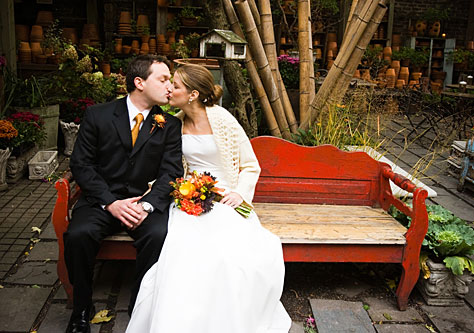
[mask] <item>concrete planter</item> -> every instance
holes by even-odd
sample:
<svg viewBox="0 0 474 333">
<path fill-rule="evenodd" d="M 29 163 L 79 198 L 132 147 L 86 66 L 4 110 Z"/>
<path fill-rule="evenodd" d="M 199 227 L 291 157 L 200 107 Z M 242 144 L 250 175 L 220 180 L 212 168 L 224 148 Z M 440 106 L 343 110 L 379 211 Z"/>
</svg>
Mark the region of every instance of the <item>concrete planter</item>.
<svg viewBox="0 0 474 333">
<path fill-rule="evenodd" d="M 28 163 L 29 173 L 29 179 L 33 180 L 46 178 L 52 174 L 58 167 L 59 163 L 57 158 L 58 152 L 56 151 L 38 151 L 35 155 Z"/>
<path fill-rule="evenodd" d="M 38 148 L 36 145 L 28 149 L 22 150 L 20 154 L 16 155 L 12 155 L 8 158 L 7 167 L 7 182 L 12 184 L 16 183 L 27 173 L 28 169 L 28 161 L 32 159 L 34 155 L 38 152 Z"/>
<path fill-rule="evenodd" d="M 56 150 L 57 148 L 58 131 L 59 113 L 59 104 L 58 104 L 35 108 L 15 107 L 16 111 L 28 111 L 38 115 L 43 119 L 45 125 L 46 137 L 45 141 L 41 144 L 40 149 L 49 150 Z"/>
<path fill-rule="evenodd" d="M 72 153 L 77 136 L 79 131 L 80 125 L 73 122 L 67 123 L 60 120 L 60 124 L 61 130 L 64 136 L 65 144 L 64 155 L 69 157 Z"/>
<path fill-rule="evenodd" d="M 11 153 L 10 148 L 5 148 L 7 149 L 0 149 L 0 191 L 3 191 L 7 189 L 8 185 L 6 179 L 6 175 L 7 161 Z"/>
<path fill-rule="evenodd" d="M 439 306 L 464 306 L 464 297 L 469 291 L 469 284 L 473 281 L 473 276 L 469 271 L 465 270 L 464 274 L 459 276 L 454 274 L 442 263 L 437 263 L 428 258 L 427 264 L 431 273 L 429 279 L 424 279 L 421 273 L 418 282 L 417 287 L 425 301 L 428 305 Z"/>
</svg>

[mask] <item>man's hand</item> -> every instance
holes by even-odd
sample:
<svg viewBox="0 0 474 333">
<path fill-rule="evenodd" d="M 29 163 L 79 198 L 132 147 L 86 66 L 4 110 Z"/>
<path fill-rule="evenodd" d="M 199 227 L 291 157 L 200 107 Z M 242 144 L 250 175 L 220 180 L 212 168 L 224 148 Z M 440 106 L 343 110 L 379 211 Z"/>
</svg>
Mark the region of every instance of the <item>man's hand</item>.
<svg viewBox="0 0 474 333">
<path fill-rule="evenodd" d="M 230 192 L 226 194 L 225 194 L 223 198 L 220 202 L 221 203 L 231 206 L 232 208 L 236 208 L 243 202 L 243 198 L 238 193 L 234 192 Z"/>
<path fill-rule="evenodd" d="M 117 200 L 110 204 L 105 207 L 106 210 L 110 212 L 113 216 L 119 220 L 128 228 L 134 230 L 146 217 L 148 213 L 144 212 L 141 206 L 138 202 L 142 197 L 134 197 L 122 200 Z"/>
</svg>

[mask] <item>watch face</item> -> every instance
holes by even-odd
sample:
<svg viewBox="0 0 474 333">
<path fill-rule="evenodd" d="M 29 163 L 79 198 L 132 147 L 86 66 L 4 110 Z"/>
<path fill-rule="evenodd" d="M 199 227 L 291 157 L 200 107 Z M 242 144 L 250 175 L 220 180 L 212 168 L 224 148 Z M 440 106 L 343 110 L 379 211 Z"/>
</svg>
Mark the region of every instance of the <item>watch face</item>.
<svg viewBox="0 0 474 333">
<path fill-rule="evenodd" d="M 149 213 L 150 213 L 152 208 L 150 204 L 145 202 L 143 204 L 142 202 L 142 207 L 144 210 L 145 211 Z"/>
</svg>

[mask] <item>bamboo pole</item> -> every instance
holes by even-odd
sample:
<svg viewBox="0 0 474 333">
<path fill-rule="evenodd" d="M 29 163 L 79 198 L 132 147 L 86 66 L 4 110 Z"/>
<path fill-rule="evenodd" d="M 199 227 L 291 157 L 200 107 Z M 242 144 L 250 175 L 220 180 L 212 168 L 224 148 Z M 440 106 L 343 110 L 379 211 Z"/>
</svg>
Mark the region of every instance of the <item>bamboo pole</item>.
<svg viewBox="0 0 474 333">
<path fill-rule="evenodd" d="M 271 134 L 277 137 L 281 137 L 281 133 L 279 127 L 262 83 L 259 76 L 254 62 L 252 58 L 251 50 L 247 47 L 245 63 L 253 88 L 262 108 L 263 112 L 265 118 Z M 245 37 L 236 14 L 232 5 L 231 0 L 223 0 L 224 9 L 233 32 L 245 39 Z"/>
<path fill-rule="evenodd" d="M 379 0 L 367 0 L 367 2 L 361 2 L 359 6 L 356 7 L 353 17 L 354 17 L 348 30 L 348 35 L 339 52 L 335 61 L 311 105 L 309 114 L 300 122 L 300 128 L 307 129 L 309 125 L 313 120 L 316 115 L 329 101 L 329 97 L 334 91 L 335 87 L 338 83 L 342 72 L 351 56 L 355 47 L 365 30 L 368 22 L 372 19 L 375 11 L 379 5 Z M 386 0 L 380 0 L 380 2 L 385 6 Z"/>
<path fill-rule="evenodd" d="M 298 124 L 289 99 L 287 92 L 280 75 L 278 67 L 276 47 L 274 34 L 271 8 L 269 0 L 259 0 L 260 13 L 262 26 L 262 41 L 264 48 L 272 73 L 272 74 L 277 86 L 279 95 L 281 99 L 287 121 L 291 132 L 296 133 L 297 132 Z"/>
<path fill-rule="evenodd" d="M 298 39 L 299 61 L 299 83 L 300 119 L 304 119 L 307 117 L 310 100 L 309 101 L 310 77 L 309 48 L 308 16 L 308 0 L 299 0 L 297 9 L 298 13 Z"/>
<path fill-rule="evenodd" d="M 289 140 L 291 137 L 288 124 L 275 82 L 272 75 L 268 60 L 265 54 L 262 42 L 260 38 L 247 1 L 245 0 L 237 0 L 235 3 L 237 10 L 239 14 L 240 20 L 244 27 L 249 45 L 256 62 L 258 70 L 260 76 L 274 113 L 280 130 L 284 138 Z"/>
<path fill-rule="evenodd" d="M 348 16 L 348 20 L 346 24 L 345 31 L 343 37 L 343 43 L 346 38 L 348 30 L 348 28 L 352 20 L 352 17 L 357 6 L 359 4 L 359 0 L 353 0 L 351 4 L 351 6 L 350 11 Z"/>
<path fill-rule="evenodd" d="M 364 33 L 358 42 L 351 56 L 351 59 L 342 72 L 342 75 L 337 86 L 329 100 L 332 104 L 339 102 L 344 96 L 356 70 L 364 54 L 366 49 L 383 18 L 387 9 L 388 0 L 382 0 L 379 4 Z"/>
<path fill-rule="evenodd" d="M 262 28 L 262 24 L 261 19 L 258 8 L 256 4 L 255 0 L 247 0 L 255 22 L 257 29 L 259 33 L 260 37 L 262 37 L 262 32 L 263 34 Z"/>
<path fill-rule="evenodd" d="M 313 100 L 315 96 L 315 76 L 314 67 L 313 48 L 312 31 L 311 10 L 311 1 L 307 1 L 308 5 L 308 20 L 309 42 L 309 60 L 310 64 L 311 64 L 309 73 L 310 73 L 309 99 L 309 101 L 313 101 Z"/>
</svg>

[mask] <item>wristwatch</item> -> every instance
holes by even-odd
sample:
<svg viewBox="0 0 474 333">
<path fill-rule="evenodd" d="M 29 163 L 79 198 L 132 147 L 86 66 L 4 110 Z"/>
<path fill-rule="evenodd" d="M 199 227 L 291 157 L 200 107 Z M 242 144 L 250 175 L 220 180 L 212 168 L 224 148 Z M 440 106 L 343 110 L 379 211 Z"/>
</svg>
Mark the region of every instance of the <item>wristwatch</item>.
<svg viewBox="0 0 474 333">
<path fill-rule="evenodd" d="M 139 203 L 141 204 L 144 211 L 150 214 L 151 213 L 153 212 L 154 208 L 150 203 L 143 201 Z"/>
</svg>

